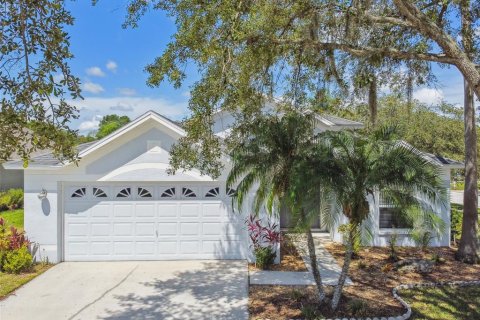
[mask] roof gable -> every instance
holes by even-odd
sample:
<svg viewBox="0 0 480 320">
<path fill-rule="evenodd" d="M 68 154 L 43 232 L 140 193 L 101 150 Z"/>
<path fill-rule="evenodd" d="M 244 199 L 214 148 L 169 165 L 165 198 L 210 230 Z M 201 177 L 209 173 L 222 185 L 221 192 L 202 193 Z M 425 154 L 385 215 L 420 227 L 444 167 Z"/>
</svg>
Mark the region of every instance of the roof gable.
<svg viewBox="0 0 480 320">
<path fill-rule="evenodd" d="M 179 136 L 183 136 L 187 133 L 178 124 L 163 116 L 159 114 L 154 111 L 149 111 L 144 114 L 126 125 L 103 138 L 90 145 L 79 152 L 79 156 L 82 157 L 94 152 L 98 149 L 114 140 L 123 135 L 133 130 L 143 124 L 147 122 L 152 120 L 157 122 L 168 129 L 173 133 Z"/>
<path fill-rule="evenodd" d="M 80 159 L 95 152 L 104 146 L 116 140 L 122 136 L 152 121 L 159 124 L 167 130 L 170 135 L 177 137 L 183 137 L 186 133 L 183 128 L 180 127 L 179 124 L 161 115 L 154 111 L 148 111 L 139 117 L 103 138 L 99 140 L 78 145 L 77 149 Z M 34 168 L 38 167 L 45 168 L 56 168 L 65 166 L 70 163 L 56 158 L 53 154 L 47 152 L 35 157 L 32 157 L 29 164 L 29 167 Z M 10 161 L 5 163 L 4 166 L 7 169 L 23 169 L 23 161 L 16 160 L 18 161 Z"/>
</svg>

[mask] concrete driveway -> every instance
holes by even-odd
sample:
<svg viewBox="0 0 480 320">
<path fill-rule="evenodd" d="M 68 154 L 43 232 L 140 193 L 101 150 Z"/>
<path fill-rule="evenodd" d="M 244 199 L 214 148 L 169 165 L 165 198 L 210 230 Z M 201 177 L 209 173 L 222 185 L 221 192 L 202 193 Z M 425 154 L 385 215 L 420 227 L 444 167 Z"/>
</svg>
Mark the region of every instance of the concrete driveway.
<svg viewBox="0 0 480 320">
<path fill-rule="evenodd" d="M 196 319 L 248 319 L 248 278 L 247 263 L 243 261 L 215 261 L 211 261 L 97 262 L 66 262 L 55 266 L 20 289 L 15 294 L 0 302 L 0 320 L 43 319 Z"/>
</svg>

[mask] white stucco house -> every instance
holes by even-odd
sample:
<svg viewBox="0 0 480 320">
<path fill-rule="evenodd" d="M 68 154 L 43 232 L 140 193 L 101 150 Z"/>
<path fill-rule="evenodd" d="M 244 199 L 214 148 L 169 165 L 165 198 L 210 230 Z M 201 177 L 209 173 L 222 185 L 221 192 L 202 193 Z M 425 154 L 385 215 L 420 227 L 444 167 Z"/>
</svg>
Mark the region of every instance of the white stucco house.
<svg viewBox="0 0 480 320">
<path fill-rule="evenodd" d="M 21 161 L 11 161 L 4 164 L 7 170 L 23 170 L 25 197 L 25 229 L 30 240 L 39 245 L 38 258 L 53 261 L 153 260 L 196 259 L 238 259 L 251 258 L 244 218 L 248 213 L 248 203 L 242 212 L 233 209 L 230 197 L 234 191 L 226 188 L 225 182 L 229 167 L 225 158 L 225 171 L 221 177 L 215 180 L 194 170 L 169 175 L 165 172 L 169 165 L 169 149 L 185 132 L 179 124 L 154 112 L 150 111 L 101 140 L 80 145 L 79 152 L 81 159 L 78 164 L 63 163 L 47 153 L 33 158 L 25 170 Z M 372 210 L 378 219 L 374 245 L 384 245 L 391 218 L 378 201 L 372 201 Z M 362 128 L 361 123 L 335 117 L 319 115 L 317 119 L 318 131 Z M 220 136 L 228 134 L 228 129 L 233 121 L 233 115 L 219 111 L 215 116 L 214 132 Z M 450 170 L 461 165 L 450 160 L 428 155 L 441 167 L 446 187 L 449 186 Z M 433 245 L 449 245 L 449 231 Z M 439 208 L 437 213 L 449 222 L 449 208 Z M 279 215 L 282 227 L 288 226 L 287 217 Z M 339 240 L 337 230 L 329 230 L 333 239 Z M 321 229 L 323 224 L 318 220 L 316 228 Z"/>
</svg>

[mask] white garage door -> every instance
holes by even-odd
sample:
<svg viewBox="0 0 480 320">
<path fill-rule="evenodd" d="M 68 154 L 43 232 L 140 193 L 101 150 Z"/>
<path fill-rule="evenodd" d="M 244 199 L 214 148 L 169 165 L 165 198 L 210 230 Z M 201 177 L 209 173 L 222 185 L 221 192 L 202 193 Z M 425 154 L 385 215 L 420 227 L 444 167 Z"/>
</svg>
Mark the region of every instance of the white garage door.
<svg viewBox="0 0 480 320">
<path fill-rule="evenodd" d="M 245 257 L 245 230 L 243 218 L 231 209 L 231 199 L 228 195 L 234 192 L 217 185 L 209 185 L 195 186 L 178 183 L 166 185 L 147 185 L 139 184 L 78 184 L 64 187 L 64 260 L 69 261 L 136 260 L 210 259 L 240 259 Z"/>
</svg>

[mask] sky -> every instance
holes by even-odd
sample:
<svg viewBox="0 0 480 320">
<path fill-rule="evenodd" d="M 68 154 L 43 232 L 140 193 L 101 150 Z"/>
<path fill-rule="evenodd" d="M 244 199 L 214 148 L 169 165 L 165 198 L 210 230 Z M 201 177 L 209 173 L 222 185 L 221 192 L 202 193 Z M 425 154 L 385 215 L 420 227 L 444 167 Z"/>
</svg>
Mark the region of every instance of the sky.
<svg viewBox="0 0 480 320">
<path fill-rule="evenodd" d="M 102 116 L 110 114 L 128 115 L 132 120 L 150 109 L 175 120 L 180 120 L 188 115 L 189 88 L 198 79 L 198 75 L 194 69 L 188 70 L 188 76 L 182 88 L 176 89 L 166 81 L 160 87 L 151 88 L 146 85 L 148 75 L 143 69 L 163 52 L 175 31 L 174 21 L 159 11 L 148 12 L 141 20 L 137 29 L 123 29 L 122 24 L 125 17 L 125 0 L 101 0 L 96 6 L 92 6 L 90 0 L 66 1 L 67 7 L 75 18 L 75 24 L 68 28 L 71 44 L 71 51 L 75 56 L 70 62 L 73 73 L 81 79 L 84 100 L 70 101 L 80 109 L 80 117 L 72 122 L 72 129 L 78 129 L 82 135 L 96 129 Z M 443 99 L 453 104 L 463 104 L 463 81 L 459 72 L 454 68 L 444 69 L 434 65 L 433 69 L 439 82 L 435 88 L 416 88 L 413 97 L 426 104 L 433 104 Z"/>
</svg>

